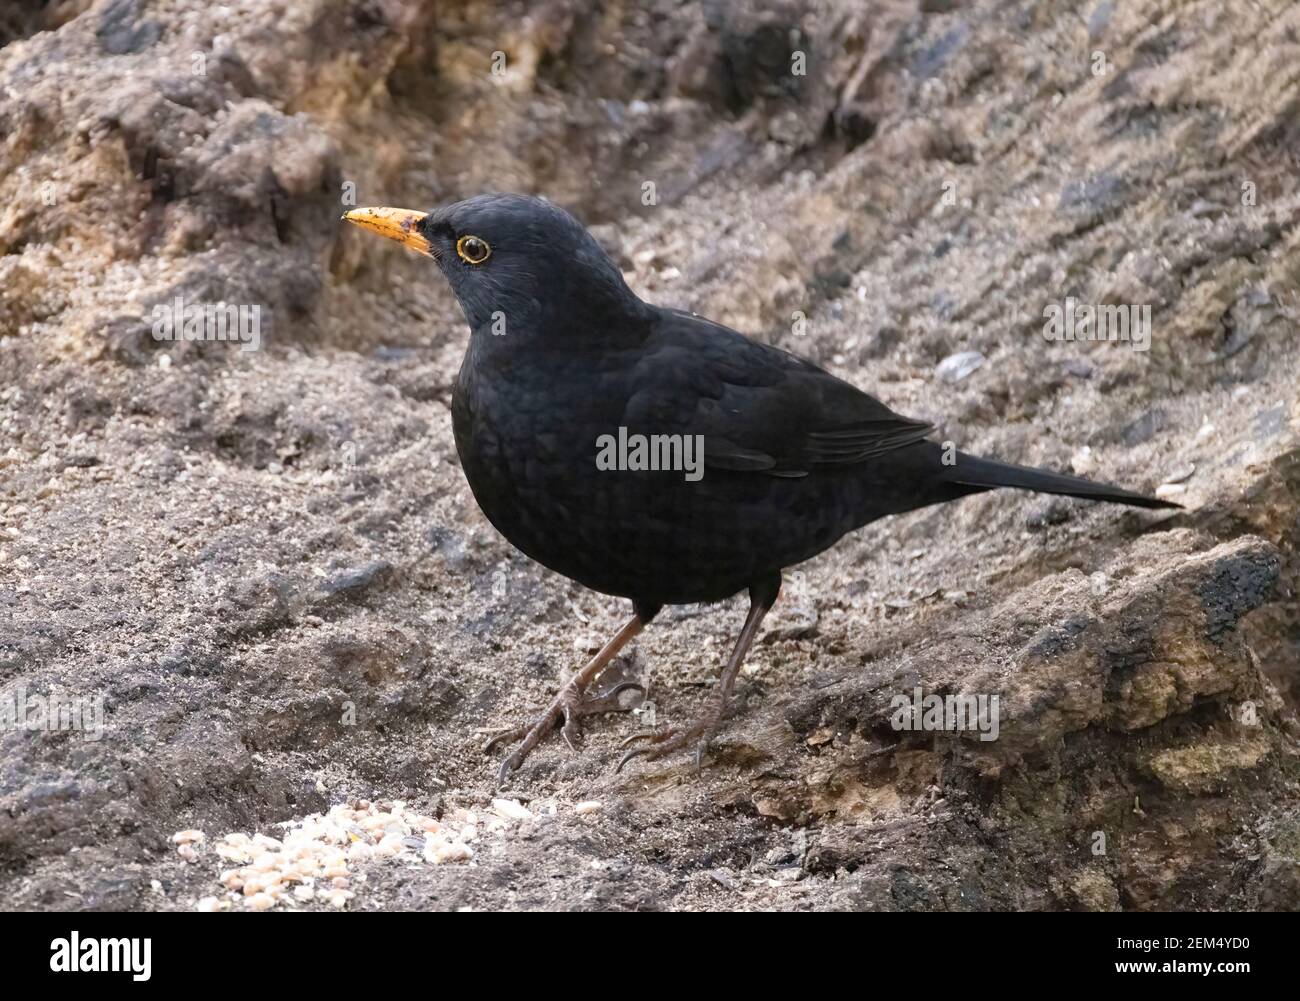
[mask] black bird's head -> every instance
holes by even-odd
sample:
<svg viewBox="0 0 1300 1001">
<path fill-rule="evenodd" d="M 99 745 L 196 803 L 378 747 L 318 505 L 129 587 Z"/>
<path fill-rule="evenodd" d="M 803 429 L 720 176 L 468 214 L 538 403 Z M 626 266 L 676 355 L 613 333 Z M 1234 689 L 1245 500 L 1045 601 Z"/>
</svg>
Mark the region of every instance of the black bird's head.
<svg viewBox="0 0 1300 1001">
<path fill-rule="evenodd" d="M 395 208 L 359 208 L 346 213 L 344 219 L 434 258 L 452 288 L 473 332 L 573 338 L 581 331 L 607 331 L 620 328 L 647 309 L 625 283 L 621 272 L 586 229 L 568 212 L 542 199 L 516 194 L 480 195 L 427 213 Z"/>
</svg>

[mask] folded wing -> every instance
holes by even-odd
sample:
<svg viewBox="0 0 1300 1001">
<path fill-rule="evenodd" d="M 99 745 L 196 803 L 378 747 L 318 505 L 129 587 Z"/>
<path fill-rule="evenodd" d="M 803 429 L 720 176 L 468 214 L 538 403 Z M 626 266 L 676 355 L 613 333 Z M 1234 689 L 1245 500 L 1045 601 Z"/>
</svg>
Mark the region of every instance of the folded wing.
<svg viewBox="0 0 1300 1001">
<path fill-rule="evenodd" d="M 664 311 L 662 322 L 647 343 L 632 375 L 633 383 L 625 419 L 629 429 L 649 434 L 703 434 L 706 467 L 791 477 L 806 476 L 819 468 L 855 464 L 923 440 L 933 429 L 930 424 L 901 416 L 861 390 L 782 350 L 755 342 L 724 326 L 682 312 Z"/>
</svg>

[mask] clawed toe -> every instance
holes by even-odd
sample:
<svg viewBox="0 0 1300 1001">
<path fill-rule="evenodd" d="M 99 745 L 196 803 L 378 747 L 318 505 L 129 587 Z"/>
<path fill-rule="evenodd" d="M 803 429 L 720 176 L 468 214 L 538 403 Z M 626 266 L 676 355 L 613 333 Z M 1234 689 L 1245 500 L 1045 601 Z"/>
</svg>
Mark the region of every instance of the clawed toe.
<svg viewBox="0 0 1300 1001">
<path fill-rule="evenodd" d="M 668 739 L 677 732 L 675 729 L 666 731 L 645 731 L 630 735 L 619 743 L 618 749 L 622 750 L 627 748 L 633 744 L 641 741 L 656 742 L 660 742 Z"/>
<path fill-rule="evenodd" d="M 644 685 L 635 681 L 624 681 L 619 683 L 600 695 L 586 697 L 580 705 L 581 715 L 589 715 L 608 712 L 628 711 L 629 707 L 624 706 L 621 702 L 620 697 L 624 691 L 635 690 L 639 691 L 644 699 L 646 692 Z"/>
<path fill-rule="evenodd" d="M 620 773 L 625 765 L 636 758 L 643 757 L 648 761 L 656 760 L 695 743 L 695 771 L 701 770 L 703 755 L 716 731 L 718 722 L 711 720 L 698 723 L 684 730 L 671 730 L 660 733 L 646 732 L 632 735 L 620 744 L 620 750 L 638 741 L 648 741 L 650 746 L 634 747 L 623 754 L 615 768 L 615 774 Z"/>
<path fill-rule="evenodd" d="M 652 747 L 635 748 L 624 753 L 615 767 L 614 773 L 619 774 L 627 763 L 638 757 L 645 757 L 649 760 L 654 760 L 661 755 L 658 748 L 651 746 Z"/>
<path fill-rule="evenodd" d="M 497 774 L 497 787 L 502 786 L 511 772 L 517 769 L 522 763 L 531 749 L 524 750 L 522 746 L 503 760 Z"/>
<path fill-rule="evenodd" d="M 619 774 L 628 762 L 638 757 L 646 756 L 648 760 L 653 760 L 661 755 L 660 745 L 669 740 L 677 731 L 670 730 L 661 732 L 647 731 L 631 735 L 619 743 L 619 750 L 624 750 L 639 742 L 647 742 L 650 746 L 630 749 L 625 752 L 621 757 L 614 769 L 614 773 Z"/>
<path fill-rule="evenodd" d="M 583 741 L 582 718 L 594 714 L 629 710 L 620 701 L 621 694 L 632 688 L 645 694 L 645 687 L 637 682 L 625 681 L 598 695 L 582 699 L 579 690 L 571 683 L 566 685 L 547 708 L 533 723 L 504 730 L 490 737 L 483 747 L 483 753 L 489 753 L 500 744 L 519 740 L 519 745 L 502 761 L 497 778 L 498 785 L 502 784 L 511 772 L 516 770 L 548 732 L 558 726 L 565 741 L 574 752 L 578 751 Z"/>
<path fill-rule="evenodd" d="M 499 744 L 505 742 L 512 742 L 521 738 L 530 730 L 530 725 L 522 725 L 500 731 L 489 738 L 481 749 L 482 753 L 489 754 Z"/>
</svg>

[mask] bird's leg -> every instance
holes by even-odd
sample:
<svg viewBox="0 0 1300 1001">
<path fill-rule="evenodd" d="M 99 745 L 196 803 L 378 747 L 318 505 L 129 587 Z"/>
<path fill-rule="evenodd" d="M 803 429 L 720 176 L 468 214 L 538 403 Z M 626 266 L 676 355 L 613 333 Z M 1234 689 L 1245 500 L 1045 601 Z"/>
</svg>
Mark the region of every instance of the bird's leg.
<svg viewBox="0 0 1300 1001">
<path fill-rule="evenodd" d="M 503 762 L 498 774 L 498 782 L 503 781 L 510 772 L 516 770 L 549 730 L 562 723 L 562 733 L 569 745 L 574 748 L 581 739 L 581 717 L 595 713 L 622 710 L 617 697 L 627 688 L 642 688 L 636 682 L 623 682 L 597 697 L 585 700 L 581 697 L 588 686 L 608 665 L 628 642 L 639 633 L 659 609 L 637 605 L 635 614 L 601 649 L 587 664 L 562 686 L 553 701 L 533 723 L 505 731 L 492 737 L 484 746 L 484 753 L 490 752 L 498 743 L 522 738 L 521 742 Z"/>
<path fill-rule="evenodd" d="M 572 750 L 576 750 L 582 739 L 581 717 L 611 712 L 630 711 L 631 707 L 623 706 L 620 694 L 630 689 L 645 690 L 640 683 L 633 681 L 621 681 L 598 695 L 587 695 L 581 698 L 582 686 L 573 684 L 572 679 L 561 688 L 560 693 L 548 709 L 551 723 L 556 725 L 561 721 L 555 714 L 558 703 L 562 701 L 563 724 L 561 728 L 562 734 Z M 483 752 L 488 753 L 500 743 L 518 740 L 526 736 L 541 721 L 539 720 L 503 730 L 492 735 L 484 745 Z"/>
<path fill-rule="evenodd" d="M 770 580 L 750 587 L 750 609 L 733 651 L 711 695 L 706 713 L 688 727 L 634 735 L 623 742 L 621 748 L 642 740 L 649 745 L 628 750 L 621 758 L 615 770 L 619 771 L 630 761 L 638 757 L 654 760 L 695 743 L 695 769 L 700 770 L 703 755 L 721 723 L 737 677 L 764 617 L 775 602 L 781 582 L 778 574 L 774 582 Z"/>
</svg>

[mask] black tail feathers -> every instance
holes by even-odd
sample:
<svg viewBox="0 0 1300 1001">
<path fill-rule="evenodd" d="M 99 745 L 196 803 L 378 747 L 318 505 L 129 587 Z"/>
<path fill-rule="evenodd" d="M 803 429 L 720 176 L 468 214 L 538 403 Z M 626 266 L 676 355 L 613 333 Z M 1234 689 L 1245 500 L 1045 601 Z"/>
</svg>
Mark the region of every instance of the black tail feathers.
<svg viewBox="0 0 1300 1001">
<path fill-rule="evenodd" d="M 1009 487 L 1092 500 L 1111 502 L 1151 509 L 1180 509 L 1181 505 L 1165 500 L 1147 496 L 1108 484 L 1096 483 L 1077 477 L 1054 473 L 1046 470 L 1003 463 L 958 452 L 955 463 L 950 467 L 949 480 L 958 485 L 987 489 Z"/>
</svg>

